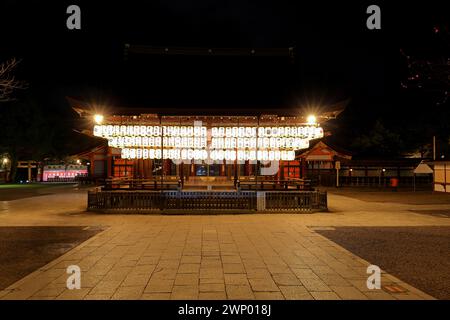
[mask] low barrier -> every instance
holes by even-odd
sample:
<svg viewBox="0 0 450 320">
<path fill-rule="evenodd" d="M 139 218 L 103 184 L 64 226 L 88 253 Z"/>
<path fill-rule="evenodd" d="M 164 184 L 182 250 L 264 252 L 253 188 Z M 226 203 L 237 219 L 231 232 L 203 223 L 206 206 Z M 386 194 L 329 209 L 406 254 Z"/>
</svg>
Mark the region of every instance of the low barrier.
<svg viewBox="0 0 450 320">
<path fill-rule="evenodd" d="M 309 191 L 304 192 L 265 192 L 265 210 L 268 211 L 323 211 L 327 210 L 327 192 Z"/>
<path fill-rule="evenodd" d="M 123 191 L 108 191 L 96 190 L 88 192 L 88 210 L 92 211 L 113 212 L 117 211 L 134 212 L 154 212 L 167 213 L 171 212 L 188 213 L 199 211 L 207 213 L 224 212 L 249 213 L 254 212 L 304 212 L 327 211 L 327 192 L 311 191 L 242 191 L 238 192 L 234 191 Z"/>
</svg>

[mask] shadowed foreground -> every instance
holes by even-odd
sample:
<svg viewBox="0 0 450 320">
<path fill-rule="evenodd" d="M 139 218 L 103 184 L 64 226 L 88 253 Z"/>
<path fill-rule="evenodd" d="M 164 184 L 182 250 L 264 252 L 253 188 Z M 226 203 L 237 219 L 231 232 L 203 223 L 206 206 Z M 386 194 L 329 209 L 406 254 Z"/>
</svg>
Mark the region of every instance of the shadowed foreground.
<svg viewBox="0 0 450 320">
<path fill-rule="evenodd" d="M 45 265 L 99 232 L 99 229 L 82 227 L 0 227 L 0 289 L 4 289 L 11 284 L 39 268 Z"/>
<path fill-rule="evenodd" d="M 321 234 L 355 254 L 377 265 L 384 270 L 419 289 L 439 299 L 450 299 L 450 227 L 441 226 L 437 227 L 425 226 L 421 227 L 337 227 L 333 230 L 316 230 Z"/>
</svg>

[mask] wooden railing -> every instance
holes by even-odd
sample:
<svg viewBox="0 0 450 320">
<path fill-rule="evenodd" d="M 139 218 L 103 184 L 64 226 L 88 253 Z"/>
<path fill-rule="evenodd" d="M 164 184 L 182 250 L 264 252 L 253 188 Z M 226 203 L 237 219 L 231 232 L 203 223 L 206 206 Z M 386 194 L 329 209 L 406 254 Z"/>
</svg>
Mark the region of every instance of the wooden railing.
<svg viewBox="0 0 450 320">
<path fill-rule="evenodd" d="M 268 179 L 260 181 L 256 180 L 249 180 L 239 181 L 236 186 L 237 188 L 241 187 L 241 190 L 298 190 L 311 191 L 312 189 L 310 180 L 301 179 L 277 180 L 266 180 Z"/>
<path fill-rule="evenodd" d="M 390 177 L 382 176 L 384 177 L 370 176 L 341 176 L 339 180 L 341 186 L 364 187 L 389 187 L 392 185 L 390 183 L 392 178 L 396 178 L 398 177 Z M 423 176 L 416 176 L 414 179 L 414 176 L 403 176 L 399 177 L 399 187 L 413 187 L 415 183 L 417 187 L 426 188 L 432 189 L 433 177 L 432 175 L 425 175 Z M 334 178 L 334 184 L 335 182 L 335 176 Z"/>
<path fill-rule="evenodd" d="M 266 192 L 265 199 L 265 210 L 268 211 L 327 211 L 327 192 L 311 191 L 306 191 L 304 192 Z"/>
<path fill-rule="evenodd" d="M 219 192 L 215 192 L 209 191 L 205 192 L 199 191 L 184 191 L 180 192 L 164 192 L 164 209 L 171 209 L 196 210 L 256 210 L 256 196 L 254 192 L 225 192 L 227 191 Z"/>
<path fill-rule="evenodd" d="M 145 179 L 123 178 L 116 178 L 112 179 L 106 179 L 105 184 L 103 188 L 105 190 L 164 190 L 176 190 L 180 188 L 182 183 L 176 179 L 171 179 L 165 178 L 164 180 L 158 179 Z"/>
<path fill-rule="evenodd" d="M 88 209 L 91 210 L 136 210 L 143 209 L 154 210 L 158 210 L 162 208 L 164 203 L 162 195 L 160 192 L 144 192 L 98 191 L 88 191 Z"/>
<path fill-rule="evenodd" d="M 242 213 L 250 211 L 277 211 L 300 212 L 323 211 L 327 210 L 327 196 L 325 192 L 311 191 L 265 191 L 261 192 L 249 191 L 242 191 L 238 192 L 234 191 L 159 191 L 111 191 L 97 190 L 88 192 L 88 210 L 99 211 L 111 211 L 122 210 L 130 212 L 149 211 L 165 211 L 176 210 L 188 213 L 198 210 L 213 213 L 216 211 L 238 211 Z"/>
<path fill-rule="evenodd" d="M 103 190 L 179 190 L 184 187 L 184 183 L 176 177 L 166 177 L 162 180 L 157 178 L 153 179 L 116 178 L 110 179 L 106 179 Z M 240 179 L 234 183 L 235 188 L 242 191 L 251 190 L 302 190 L 307 191 L 312 190 L 311 181 L 302 179 L 276 180 L 272 179 L 257 180 L 247 179 Z M 192 186 L 201 185 L 201 183 L 191 183 L 185 182 L 186 185 Z M 230 181 L 231 187 L 234 182 Z M 217 186 L 225 185 L 223 184 L 217 184 Z M 199 181 L 205 183 L 207 181 Z"/>
</svg>

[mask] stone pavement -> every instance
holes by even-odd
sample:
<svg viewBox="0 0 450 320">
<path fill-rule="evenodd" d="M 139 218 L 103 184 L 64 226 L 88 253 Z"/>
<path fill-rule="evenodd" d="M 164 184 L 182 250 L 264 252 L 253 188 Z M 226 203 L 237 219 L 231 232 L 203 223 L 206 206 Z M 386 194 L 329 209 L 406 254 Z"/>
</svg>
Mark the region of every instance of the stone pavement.
<svg viewBox="0 0 450 320">
<path fill-rule="evenodd" d="M 204 215 L 186 216 L 136 215 L 105 215 L 84 212 L 87 196 L 83 193 L 69 193 L 31 198 L 0 203 L 0 226 L 25 225 L 87 225 L 108 227 L 104 231 L 0 292 L 0 299 L 401 299 L 431 299 L 433 298 L 387 273 L 382 273 L 382 290 L 368 290 L 366 284 L 367 276 L 366 269 L 370 262 L 365 261 L 317 233 L 313 230 L 338 226 L 397 226 L 450 225 L 449 219 L 409 212 L 424 207 L 419 205 L 384 203 L 370 203 L 339 195 L 329 194 L 330 213 L 300 214 Z M 80 290 L 68 290 L 66 286 L 66 268 L 70 265 L 77 265 L 82 269 Z M 449 205 L 428 205 L 425 209 L 450 209 Z"/>
</svg>

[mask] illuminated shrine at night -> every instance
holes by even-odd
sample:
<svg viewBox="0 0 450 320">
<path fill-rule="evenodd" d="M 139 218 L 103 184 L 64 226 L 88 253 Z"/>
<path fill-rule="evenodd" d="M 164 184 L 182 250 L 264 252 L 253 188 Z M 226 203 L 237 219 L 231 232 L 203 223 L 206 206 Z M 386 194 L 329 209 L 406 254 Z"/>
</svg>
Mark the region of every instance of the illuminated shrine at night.
<svg viewBox="0 0 450 320">
<path fill-rule="evenodd" d="M 206 185 L 215 187 L 236 186 L 237 181 L 243 184 L 269 180 L 274 181 L 295 181 L 303 178 L 305 165 L 298 156 L 300 151 L 308 148 L 310 140 L 319 139 L 330 133 L 323 129 L 322 124 L 336 117 L 342 110 L 333 110 L 314 114 L 282 109 L 275 114 L 269 114 L 263 110 L 259 112 L 240 110 L 234 114 L 218 110 L 216 114 L 211 114 L 211 110 L 189 110 L 190 114 L 178 110 L 164 109 L 160 110 L 104 107 L 101 112 L 85 103 L 73 99 L 69 99 L 73 108 L 81 117 L 83 121 L 81 132 L 94 137 L 104 139 L 104 144 L 80 155 L 90 162 L 90 172 L 92 176 L 114 179 L 122 178 L 156 180 L 160 183 L 175 181 L 180 182 L 183 187 Z"/>
</svg>

